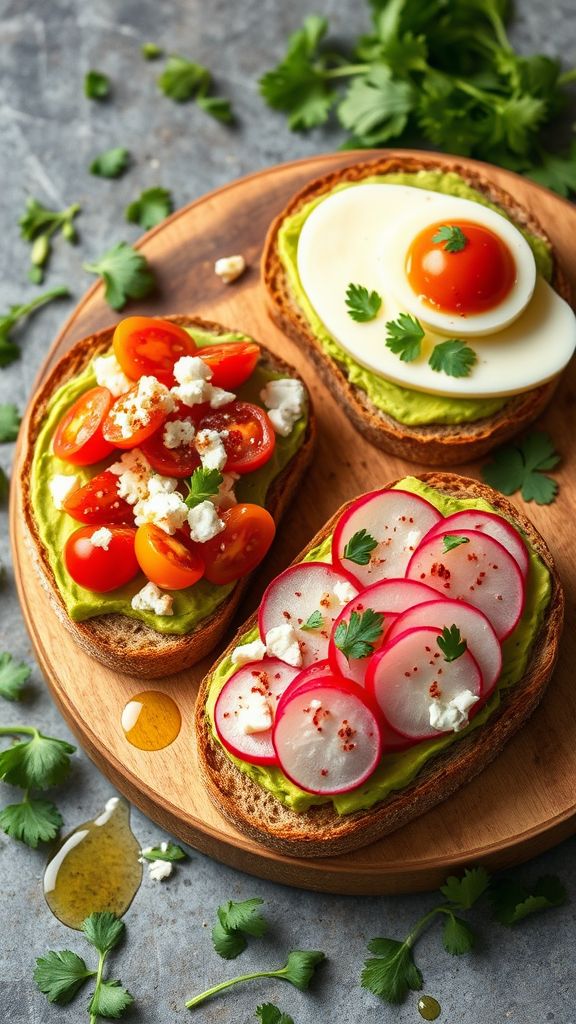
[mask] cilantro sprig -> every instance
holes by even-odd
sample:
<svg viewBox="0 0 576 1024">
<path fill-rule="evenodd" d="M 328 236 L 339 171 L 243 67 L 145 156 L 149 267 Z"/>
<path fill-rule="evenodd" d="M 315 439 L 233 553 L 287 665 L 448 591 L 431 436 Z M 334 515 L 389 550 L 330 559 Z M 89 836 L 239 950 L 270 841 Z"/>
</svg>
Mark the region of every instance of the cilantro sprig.
<svg viewBox="0 0 576 1024">
<path fill-rule="evenodd" d="M 346 304 L 348 313 L 351 318 L 358 322 L 368 322 L 376 318 L 382 304 L 382 297 L 374 290 L 370 292 L 365 286 L 349 283 L 346 293 Z"/>
<path fill-rule="evenodd" d="M 31 668 L 24 663 L 17 663 L 11 654 L 3 651 L 0 655 L 0 697 L 10 701 L 14 701 L 18 700 L 22 697 L 24 687 L 31 675 Z"/>
<path fill-rule="evenodd" d="M 173 208 L 172 194 L 167 190 L 159 186 L 143 191 L 139 197 L 127 206 L 125 213 L 126 220 L 131 223 L 135 223 L 147 230 L 157 225 L 171 213 Z"/>
<path fill-rule="evenodd" d="M 411 314 L 400 313 L 397 319 L 386 323 L 387 334 L 386 346 L 404 362 L 412 362 L 420 356 L 425 332 L 419 320 Z M 477 354 L 460 339 L 449 339 L 434 345 L 428 361 L 432 370 L 457 378 L 465 377 L 469 375 L 473 366 L 477 363 Z"/>
<path fill-rule="evenodd" d="M 449 339 L 435 345 L 430 355 L 429 364 L 432 369 L 437 372 L 443 372 L 452 377 L 461 378 L 469 376 L 472 369 L 477 362 L 477 354 L 460 339 Z"/>
<path fill-rule="evenodd" d="M 294 1024 L 293 1018 L 288 1014 L 280 1010 L 279 1007 L 271 1003 L 266 1003 L 257 1007 L 255 1014 L 261 1024 Z"/>
<path fill-rule="evenodd" d="M 0 736 L 16 737 L 20 736 L 29 737 L 15 743 L 0 753 L 0 780 L 23 790 L 22 802 L 5 806 L 0 812 L 0 828 L 10 836 L 34 848 L 41 842 L 49 841 L 55 838 L 62 824 L 62 818 L 56 806 L 52 802 L 30 795 L 35 790 L 45 790 L 61 783 L 68 774 L 70 767 L 70 755 L 74 753 L 76 748 L 65 741 L 44 735 L 35 727 L 16 725 L 12 726 L 0 726 Z"/>
<path fill-rule="evenodd" d="M 228 901 L 217 909 L 217 920 L 212 930 L 212 942 L 217 953 L 224 959 L 235 959 L 247 946 L 246 936 L 261 937 L 265 934 L 268 928 L 268 923 L 258 909 L 264 904 L 262 898 L 255 898 L 238 902 Z"/>
<path fill-rule="evenodd" d="M 28 275 L 32 283 L 38 284 L 42 282 L 44 276 L 44 272 L 52 251 L 52 239 L 57 233 L 61 233 L 65 240 L 72 244 L 76 244 L 77 236 L 74 222 L 81 209 L 78 203 L 72 204 L 64 210 L 56 211 L 45 206 L 32 196 L 27 199 L 25 211 L 19 219 L 21 237 L 32 245 L 30 257 L 31 264 Z"/>
<path fill-rule="evenodd" d="M 320 630 L 324 624 L 324 617 L 320 610 L 314 610 L 306 621 L 299 627 L 303 630 L 308 631 Z"/>
<path fill-rule="evenodd" d="M 168 59 L 164 70 L 158 79 L 158 86 L 165 95 L 176 102 L 181 103 L 194 99 L 199 107 L 211 116 L 224 123 L 231 123 L 234 117 L 230 101 L 223 97 L 211 95 L 212 84 L 212 76 L 208 68 L 179 55 L 171 55 Z"/>
<path fill-rule="evenodd" d="M 20 357 L 20 348 L 11 336 L 12 330 L 24 319 L 41 307 L 56 299 L 70 296 L 67 286 L 59 286 L 44 293 L 28 303 L 12 305 L 8 312 L 0 316 L 0 369 L 7 366 Z"/>
<path fill-rule="evenodd" d="M 130 162 L 130 155 L 128 150 L 122 147 L 114 147 L 99 154 L 92 162 L 89 169 L 91 174 L 95 176 L 111 179 L 119 178 L 128 167 Z"/>
<path fill-rule="evenodd" d="M 468 239 L 460 227 L 453 225 L 442 225 L 432 238 L 432 243 L 444 243 L 443 250 L 449 253 L 456 253 L 462 251 L 466 246 Z"/>
<path fill-rule="evenodd" d="M 193 508 L 216 495 L 223 480 L 223 476 L 218 470 L 210 469 L 201 466 L 196 469 L 187 483 L 189 490 L 188 494 L 184 500 L 186 504 L 189 508 Z"/>
<path fill-rule="evenodd" d="M 462 638 L 459 628 L 454 624 L 449 627 L 444 627 L 436 642 L 442 653 L 445 661 L 450 662 L 456 660 L 466 652 L 467 648 L 467 641 Z"/>
<path fill-rule="evenodd" d="M 367 565 L 370 560 L 370 553 L 377 548 L 378 542 L 366 529 L 362 529 L 354 533 L 345 546 L 343 556 L 346 559 L 360 565 Z"/>
<path fill-rule="evenodd" d="M 337 648 L 344 654 L 348 661 L 368 657 L 374 652 L 374 645 L 381 638 L 383 631 L 384 614 L 369 608 L 361 613 L 353 611 L 348 622 L 344 621 L 340 622 L 334 633 L 334 641 Z"/>
<path fill-rule="evenodd" d="M 386 322 L 387 335 L 386 340 L 386 346 L 404 362 L 412 362 L 420 355 L 422 342 L 425 333 L 418 319 L 410 314 L 400 313 L 397 320 Z"/>
<path fill-rule="evenodd" d="M 494 881 L 490 891 L 490 896 L 494 916 L 502 925 L 511 926 L 515 924 L 534 913 L 563 905 L 567 900 L 566 888 L 556 876 L 544 876 L 538 879 L 532 887 L 524 885 L 512 877 L 508 876 Z"/>
<path fill-rule="evenodd" d="M 525 502 L 534 501 L 542 506 L 554 501 L 558 491 L 558 483 L 543 471 L 554 469 L 560 461 L 561 457 L 555 450 L 550 436 L 546 432 L 534 431 L 521 440 L 498 448 L 492 455 L 492 461 L 482 466 L 481 473 L 484 481 L 505 495 L 510 495 L 520 490 Z"/>
<path fill-rule="evenodd" d="M 187 1001 L 185 1005 L 190 1009 L 194 1008 L 220 992 L 234 985 L 259 978 L 274 978 L 286 981 L 301 991 L 307 990 L 314 976 L 316 969 L 325 959 L 325 954 L 320 951 L 306 951 L 296 950 L 290 952 L 285 965 L 276 970 L 251 972 L 223 982 L 212 987 Z"/>
<path fill-rule="evenodd" d="M 469 543 L 470 539 L 467 537 L 456 535 L 445 534 L 443 537 L 444 552 L 447 552 L 463 544 Z"/>
<path fill-rule="evenodd" d="M 85 74 L 84 83 L 84 92 L 86 97 L 92 100 L 101 101 L 109 97 L 111 90 L 111 83 L 109 77 L 105 74 L 97 70 L 90 70 Z"/>
<path fill-rule="evenodd" d="M 82 263 L 83 269 L 102 278 L 105 285 L 105 300 L 114 310 L 121 310 L 129 299 L 144 298 L 155 288 L 155 280 L 144 255 L 124 242 L 120 242 L 107 251 L 100 259 L 92 263 Z"/>
</svg>

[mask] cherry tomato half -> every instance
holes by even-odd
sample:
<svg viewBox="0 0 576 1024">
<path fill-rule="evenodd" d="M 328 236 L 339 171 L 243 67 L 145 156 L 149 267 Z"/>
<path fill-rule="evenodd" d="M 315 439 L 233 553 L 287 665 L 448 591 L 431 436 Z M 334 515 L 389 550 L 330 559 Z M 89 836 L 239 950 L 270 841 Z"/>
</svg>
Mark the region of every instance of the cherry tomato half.
<svg viewBox="0 0 576 1024">
<path fill-rule="evenodd" d="M 257 406 L 246 402 L 232 402 L 223 409 L 210 413 L 201 420 L 198 429 L 210 429 L 218 431 L 228 431 L 228 435 L 222 439 L 228 456 L 225 468 L 228 472 L 243 474 L 254 471 L 266 463 L 271 457 L 275 448 L 275 432 L 268 416 L 264 410 Z"/>
<path fill-rule="evenodd" d="M 84 485 L 70 493 L 63 501 L 63 508 L 72 518 L 82 523 L 96 525 L 104 525 L 110 523 L 132 524 L 134 517 L 132 507 L 122 498 L 118 494 L 118 477 L 109 471 L 104 471 L 93 478 Z"/>
<path fill-rule="evenodd" d="M 108 527 L 112 535 L 107 548 L 94 545 L 90 538 L 96 533 L 94 526 L 84 526 L 74 532 L 67 540 L 64 550 L 64 559 L 67 570 L 74 581 L 80 586 L 98 593 L 105 593 L 116 589 L 128 582 L 140 571 L 134 548 L 136 529 L 111 523 Z"/>
<path fill-rule="evenodd" d="M 135 546 L 136 557 L 142 570 L 148 578 L 158 586 L 167 589 L 179 590 L 194 585 L 204 574 L 204 561 L 198 548 L 191 550 L 177 537 L 168 534 L 156 525 L 148 523 L 139 527 L 136 533 Z"/>
<path fill-rule="evenodd" d="M 202 347 L 197 354 L 208 364 L 212 371 L 213 376 L 211 381 L 212 385 L 228 390 L 235 390 L 250 377 L 258 361 L 260 354 L 260 347 L 254 342 L 231 342 L 218 345 Z"/>
<path fill-rule="evenodd" d="M 116 327 L 113 338 L 113 348 L 117 359 L 125 373 L 130 379 L 137 380 L 144 375 L 152 375 L 168 386 L 174 385 L 173 366 L 183 356 L 196 354 L 195 342 L 185 330 L 177 324 L 151 317 L 134 316 L 122 320 Z"/>
<path fill-rule="evenodd" d="M 132 448 L 138 446 L 158 430 L 167 418 L 167 414 L 162 408 L 160 403 L 148 409 L 144 415 L 135 412 L 135 397 L 138 392 L 139 385 L 135 384 L 130 390 L 115 400 L 107 415 L 102 428 L 104 438 L 114 446 L 121 448 Z M 128 416 L 130 424 L 129 431 L 125 436 L 117 420 L 117 414 Z"/>
<path fill-rule="evenodd" d="M 208 407 L 207 404 L 192 407 L 180 406 L 177 411 L 169 415 L 160 428 L 142 444 L 141 448 L 154 470 L 161 474 L 177 478 L 188 478 L 200 464 L 200 458 L 193 442 L 181 444 L 174 448 L 167 447 L 164 442 L 164 430 L 167 425 L 176 421 L 183 421 L 191 423 L 196 431 L 198 421 L 201 416 L 196 410 L 202 409 L 204 415 Z"/>
<path fill-rule="evenodd" d="M 225 584 L 236 580 L 252 571 L 265 556 L 271 545 L 275 535 L 275 523 L 269 512 L 260 506 L 252 504 L 238 504 L 220 514 L 226 528 L 210 541 L 201 545 L 202 554 L 205 560 L 205 578 L 214 584 Z"/>
<path fill-rule="evenodd" d="M 56 456 L 77 466 L 91 465 L 101 460 L 113 451 L 114 445 L 109 440 L 104 438 L 102 428 L 109 410 L 113 402 L 113 397 L 108 389 L 103 387 L 94 387 L 80 396 L 62 417 L 55 431 L 53 442 L 53 449 Z"/>
</svg>

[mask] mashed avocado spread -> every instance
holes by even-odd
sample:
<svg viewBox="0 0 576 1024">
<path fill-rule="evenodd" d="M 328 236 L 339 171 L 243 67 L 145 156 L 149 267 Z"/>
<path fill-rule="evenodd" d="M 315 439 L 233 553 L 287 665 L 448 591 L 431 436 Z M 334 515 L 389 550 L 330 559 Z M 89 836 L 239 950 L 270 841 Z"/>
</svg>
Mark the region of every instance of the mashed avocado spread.
<svg viewBox="0 0 576 1024">
<path fill-rule="evenodd" d="M 81 486 L 116 459 L 111 457 L 101 464 L 84 468 L 75 467 L 56 458 L 52 451 L 51 441 L 55 429 L 62 415 L 82 393 L 97 384 L 91 364 L 81 374 L 65 383 L 51 398 L 44 423 L 37 438 L 31 472 L 31 496 L 35 516 L 42 541 L 48 552 L 51 567 L 70 617 L 77 622 L 99 615 L 117 613 L 140 619 L 159 633 L 183 635 L 189 632 L 202 620 L 212 614 L 233 589 L 234 584 L 216 585 L 202 579 L 192 587 L 174 592 L 173 616 L 158 616 L 151 612 L 136 611 L 131 606 L 131 598 L 145 583 L 144 575 L 140 575 L 128 584 L 108 594 L 96 594 L 77 585 L 68 574 L 63 563 L 62 554 L 66 540 L 81 525 L 64 512 L 55 510 L 48 484 L 54 474 L 75 473 Z M 236 500 L 264 505 L 268 488 L 293 457 L 303 442 L 306 430 L 307 416 L 299 418 L 288 438 L 277 435 L 274 455 L 264 466 L 250 474 L 240 477 L 235 486 Z M 238 389 L 238 398 L 262 405 L 259 395 L 267 381 L 284 376 L 258 366 L 249 380 Z M 246 334 L 236 333 L 215 336 L 196 329 L 188 329 L 198 346 L 248 340 Z"/>
<path fill-rule="evenodd" d="M 297 812 L 304 812 L 312 806 L 332 802 L 337 814 L 344 814 L 369 808 L 392 792 L 411 783 L 428 760 L 485 723 L 499 704 L 501 690 L 511 686 L 522 678 L 529 658 L 533 642 L 542 624 L 551 595 L 551 581 L 549 572 L 536 553 L 529 547 L 529 569 L 525 606 L 521 619 L 513 632 L 502 645 L 503 659 L 502 673 L 495 692 L 467 728 L 461 731 L 422 742 L 402 752 L 384 755 L 375 773 L 357 790 L 327 798 L 304 792 L 287 779 L 279 768 L 251 765 L 225 753 L 237 767 L 288 807 Z M 395 486 L 422 496 L 446 515 L 468 508 L 495 511 L 482 499 L 462 500 L 449 497 L 412 477 L 406 477 Z M 221 661 L 211 676 L 206 709 L 217 742 L 213 726 L 214 707 L 218 694 L 235 669 L 229 659 Z M 331 536 L 306 556 L 306 560 L 330 561 Z M 257 638 L 259 630 L 255 627 L 238 640 L 238 644 L 249 642 Z"/>
<path fill-rule="evenodd" d="M 352 183 L 342 183 L 330 192 L 308 203 L 294 215 L 285 219 L 278 234 L 278 252 L 296 299 L 324 350 L 342 369 L 351 383 L 364 391 L 375 406 L 406 426 L 443 425 L 474 422 L 498 413 L 509 399 L 505 397 L 490 399 L 451 398 L 414 391 L 388 381 L 355 361 L 328 332 L 317 315 L 304 290 L 298 273 L 297 260 L 298 239 L 304 223 L 313 210 L 331 193 L 355 186 Z M 506 212 L 493 204 L 456 174 L 422 170 L 415 173 L 392 173 L 363 179 L 362 184 L 378 183 L 410 186 L 455 196 L 475 201 L 506 216 Z M 524 235 L 533 252 L 538 272 L 549 281 L 552 274 L 552 256 L 549 248 L 541 238 L 524 231 Z"/>
</svg>

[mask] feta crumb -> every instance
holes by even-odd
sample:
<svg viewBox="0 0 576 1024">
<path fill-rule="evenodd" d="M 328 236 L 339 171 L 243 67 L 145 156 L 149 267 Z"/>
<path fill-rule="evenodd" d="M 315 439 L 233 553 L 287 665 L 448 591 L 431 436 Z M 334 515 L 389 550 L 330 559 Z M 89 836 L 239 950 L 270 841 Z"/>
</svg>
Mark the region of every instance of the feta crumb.
<svg viewBox="0 0 576 1024">
<path fill-rule="evenodd" d="M 231 283 L 241 276 L 246 268 L 246 263 L 245 258 L 240 254 L 219 258 L 214 265 L 214 271 L 216 275 L 220 277 L 223 283 L 227 284 Z"/>
<path fill-rule="evenodd" d="M 266 407 L 275 431 L 282 436 L 288 436 L 291 432 L 296 421 L 303 414 L 306 394 L 304 387 L 300 381 L 292 378 L 285 378 L 269 381 L 259 394 Z"/>
<path fill-rule="evenodd" d="M 112 532 L 106 527 L 101 527 L 92 534 L 90 538 L 91 542 L 94 547 L 99 547 L 108 552 L 109 545 L 113 536 Z"/>
<path fill-rule="evenodd" d="M 352 584 L 347 581 L 337 581 L 334 586 L 334 590 L 333 591 L 334 595 L 342 606 L 346 605 L 357 596 L 358 592 L 356 588 Z"/>
<path fill-rule="evenodd" d="M 114 397 L 118 397 L 128 391 L 134 385 L 134 381 L 129 380 L 115 356 L 112 352 L 109 356 L 102 356 L 94 358 L 92 365 L 96 378 L 97 384 L 106 388 L 111 392 Z"/>
<path fill-rule="evenodd" d="M 198 380 L 209 381 L 212 379 L 213 373 L 208 364 L 198 356 L 183 356 L 175 363 L 173 371 L 176 381 L 180 384 L 185 384 Z"/>
<path fill-rule="evenodd" d="M 146 457 L 140 449 L 135 448 L 122 454 L 119 461 L 109 466 L 109 471 L 119 477 L 118 486 L 118 495 L 132 505 L 148 495 L 148 482 L 152 473 L 152 469 Z"/>
<path fill-rule="evenodd" d="M 314 699 L 309 702 L 309 707 L 314 710 L 318 710 L 322 707 L 322 703 L 319 699 Z"/>
<path fill-rule="evenodd" d="M 252 642 L 237 646 L 231 653 L 230 659 L 233 664 L 239 667 L 252 662 L 261 660 L 266 654 L 266 646 L 259 638 Z"/>
<path fill-rule="evenodd" d="M 233 393 L 220 388 L 209 385 L 209 393 L 208 398 L 211 408 L 218 409 L 231 403 L 237 396 Z"/>
<path fill-rule="evenodd" d="M 148 863 L 149 878 L 155 881 L 162 881 L 170 877 L 173 871 L 173 863 L 168 861 L 160 860 L 156 860 Z"/>
<path fill-rule="evenodd" d="M 159 410 L 167 414 L 174 411 L 175 405 L 174 399 L 169 389 L 153 376 L 142 376 L 139 380 L 133 394 L 118 407 L 113 406 L 109 414 L 118 427 L 123 438 L 128 438 L 138 429 L 148 424 L 153 413 Z"/>
<path fill-rule="evenodd" d="M 157 585 L 149 581 L 138 593 L 133 596 L 131 603 L 132 609 L 139 611 L 151 611 L 158 615 L 165 616 L 173 615 L 173 598 L 171 594 L 163 593 Z"/>
<path fill-rule="evenodd" d="M 180 402 L 189 407 L 209 401 L 212 390 L 212 386 L 206 381 L 201 379 L 187 381 L 172 388 L 171 392 Z"/>
<path fill-rule="evenodd" d="M 441 732 L 448 731 L 460 732 L 469 723 L 468 711 L 480 698 L 468 690 L 463 690 L 447 703 L 435 700 L 430 703 L 429 710 L 429 718 L 431 727 Z"/>
<path fill-rule="evenodd" d="M 176 489 L 179 481 L 175 478 L 165 477 L 159 474 L 152 474 L 148 481 L 148 496 L 164 493 L 164 494 L 173 493 Z"/>
<path fill-rule="evenodd" d="M 182 446 L 191 444 L 195 435 L 195 427 L 191 420 L 183 420 L 177 419 L 166 423 L 164 427 L 163 436 L 163 443 L 166 448 L 171 449 L 175 449 Z"/>
<path fill-rule="evenodd" d="M 67 475 L 65 474 L 54 474 L 49 481 L 49 488 L 54 506 L 58 510 L 63 510 L 65 498 L 71 493 L 78 488 L 78 476 L 74 474 Z"/>
<path fill-rule="evenodd" d="M 290 624 L 283 624 L 269 630 L 266 635 L 265 641 L 268 655 L 277 657 L 286 663 L 299 668 L 302 664 L 302 654 L 294 627 Z"/>
<path fill-rule="evenodd" d="M 178 492 L 167 493 L 165 490 L 157 493 L 152 493 L 147 497 L 137 502 L 134 507 L 135 525 L 140 526 L 146 523 L 152 523 L 171 535 L 181 528 L 187 518 L 189 509 Z"/>
<path fill-rule="evenodd" d="M 209 500 L 205 500 L 189 510 L 187 519 L 190 530 L 190 536 L 192 540 L 200 543 L 204 543 L 216 536 L 225 528 L 224 522 L 219 518 L 214 503 Z"/>
<path fill-rule="evenodd" d="M 196 435 L 195 442 L 195 446 L 200 456 L 202 464 L 206 469 L 214 469 L 219 471 L 223 469 L 227 460 L 227 452 L 221 440 L 228 436 L 228 431 L 219 432 L 211 429 L 202 429 Z"/>
<path fill-rule="evenodd" d="M 273 723 L 273 715 L 269 700 L 263 694 L 257 693 L 251 693 L 244 701 L 238 712 L 238 723 L 242 732 L 247 735 L 264 732 L 270 729 Z"/>
<path fill-rule="evenodd" d="M 237 500 L 234 491 L 235 482 L 240 478 L 240 474 L 232 473 L 222 473 L 222 481 L 219 487 L 217 494 L 213 495 L 210 500 L 219 508 L 224 509 L 230 508 L 237 504 Z"/>
</svg>

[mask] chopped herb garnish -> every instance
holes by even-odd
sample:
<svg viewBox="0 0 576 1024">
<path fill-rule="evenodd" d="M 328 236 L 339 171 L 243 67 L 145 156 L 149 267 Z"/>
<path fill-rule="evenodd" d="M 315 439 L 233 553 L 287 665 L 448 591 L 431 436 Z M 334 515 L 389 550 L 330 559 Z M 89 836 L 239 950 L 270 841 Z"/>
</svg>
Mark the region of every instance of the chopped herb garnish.
<svg viewBox="0 0 576 1024">
<path fill-rule="evenodd" d="M 381 637 L 383 633 L 384 614 L 367 608 L 363 613 L 353 611 L 348 622 L 344 621 L 340 622 L 335 631 L 334 640 L 336 647 L 344 654 L 348 661 L 368 657 L 374 652 L 374 645 Z"/>
<path fill-rule="evenodd" d="M 31 265 L 28 276 L 33 283 L 38 284 L 42 282 L 45 268 L 50 256 L 53 236 L 60 232 L 69 243 L 76 244 L 77 237 L 74 221 L 81 209 L 78 203 L 73 204 L 61 211 L 55 211 L 45 206 L 33 197 L 29 197 L 26 203 L 26 209 L 19 219 L 20 233 L 22 238 L 32 244 L 31 255 Z"/>
<path fill-rule="evenodd" d="M 447 552 L 463 544 L 469 543 L 469 538 L 461 536 L 445 534 L 443 537 L 444 552 Z"/>
<path fill-rule="evenodd" d="M 141 45 L 141 53 L 145 60 L 153 60 L 158 59 L 163 56 L 163 49 L 155 43 L 151 42 L 147 42 Z"/>
<path fill-rule="evenodd" d="M 187 858 L 187 854 L 179 845 L 169 842 L 159 847 L 155 847 L 145 848 L 140 851 L 141 858 L 147 861 L 152 862 L 158 860 L 169 862 L 176 862 Z M 162 848 L 165 845 L 165 849 Z"/>
<path fill-rule="evenodd" d="M 286 964 L 278 970 L 255 972 L 248 973 L 216 985 L 186 1002 L 186 1008 L 194 1008 L 221 991 L 239 983 L 260 978 L 275 978 L 287 981 L 301 991 L 307 990 L 313 978 L 316 969 L 325 959 L 325 953 L 318 951 L 291 951 L 288 956 Z"/>
<path fill-rule="evenodd" d="M 369 292 L 365 286 L 352 284 L 348 285 L 346 293 L 346 303 L 349 316 L 354 320 L 358 322 L 367 322 L 372 320 L 377 316 L 382 304 L 382 297 L 375 291 Z"/>
<path fill-rule="evenodd" d="M 0 443 L 10 442 L 16 440 L 18 433 L 21 418 L 16 405 L 11 403 L 0 404 Z"/>
<path fill-rule="evenodd" d="M 443 372 L 452 377 L 460 378 L 469 376 L 471 369 L 477 362 L 477 356 L 475 352 L 459 339 L 450 339 L 435 345 L 429 359 L 429 365 L 435 372 Z"/>
<path fill-rule="evenodd" d="M 222 475 L 218 470 L 210 469 L 200 466 L 193 473 L 188 483 L 189 492 L 185 499 L 185 502 L 189 508 L 193 508 L 216 495 L 223 481 Z"/>
<path fill-rule="evenodd" d="M 396 321 L 387 321 L 386 326 L 387 331 L 386 346 L 404 362 L 414 361 L 420 355 L 422 341 L 425 333 L 417 318 L 407 313 L 400 313 Z"/>
<path fill-rule="evenodd" d="M 218 908 L 217 913 L 217 921 L 212 930 L 212 940 L 216 952 L 225 959 L 234 959 L 246 948 L 247 942 L 246 936 L 261 937 L 265 934 L 268 928 L 268 923 L 260 912 L 263 901 L 260 897 L 239 902 L 229 901 Z"/>
<path fill-rule="evenodd" d="M 11 726 L 0 726 L 0 736 L 25 736 L 30 738 L 15 743 L 0 753 L 0 780 L 24 790 L 21 803 L 5 806 L 0 813 L 0 827 L 10 836 L 23 842 L 32 847 L 55 838 L 62 823 L 62 817 L 52 802 L 30 797 L 31 790 L 45 790 L 61 783 L 68 773 L 70 766 L 70 756 L 76 749 L 65 741 L 44 735 L 34 727 L 15 725 Z"/>
<path fill-rule="evenodd" d="M 451 253 L 456 253 L 462 251 L 465 247 L 468 240 L 461 228 L 457 226 L 448 225 L 444 225 L 436 232 L 432 239 L 433 243 L 444 243 L 443 247 L 446 252 Z"/>
<path fill-rule="evenodd" d="M 343 556 L 346 559 L 360 565 L 367 565 L 370 561 L 370 554 L 378 545 L 378 541 L 364 529 L 354 533 L 345 546 Z"/>
<path fill-rule="evenodd" d="M 507 496 L 521 490 L 523 500 L 543 505 L 553 502 L 558 490 L 558 483 L 542 471 L 554 468 L 559 463 L 561 456 L 556 452 L 548 434 L 540 431 L 534 431 L 518 442 L 500 447 L 492 455 L 492 461 L 484 465 L 481 471 L 484 481 Z"/>
<path fill-rule="evenodd" d="M 13 657 L 10 653 L 4 652 L 0 654 L 0 696 L 7 700 L 15 701 L 21 698 L 24 686 L 28 681 L 31 674 L 31 670 L 29 666 L 23 663 L 18 663 L 14 661 Z"/>
<path fill-rule="evenodd" d="M 257 1007 L 255 1014 L 261 1024 L 294 1024 L 293 1018 L 288 1014 L 282 1011 L 274 1004 L 266 1003 Z"/>
<path fill-rule="evenodd" d="M 324 623 L 324 618 L 322 614 L 319 610 L 314 610 L 305 623 L 300 626 L 301 629 L 306 630 L 317 630 L 321 629 Z"/>
<path fill-rule="evenodd" d="M 105 100 L 109 96 L 111 89 L 111 85 L 110 80 L 106 74 L 96 70 L 91 70 L 86 73 L 84 81 L 84 92 L 86 97 L 90 99 L 100 101 Z"/>
<path fill-rule="evenodd" d="M 148 230 L 160 223 L 172 212 L 173 204 L 171 193 L 162 187 L 154 187 L 142 192 L 138 199 L 129 204 L 125 212 L 127 222 L 136 223 Z"/>
<path fill-rule="evenodd" d="M 444 627 L 441 634 L 437 638 L 437 644 L 444 656 L 445 662 L 452 662 L 464 654 L 467 649 L 467 642 L 461 636 L 460 631 L 454 623 L 451 627 Z"/>
<path fill-rule="evenodd" d="M 10 332 L 19 322 L 41 307 L 58 298 L 66 297 L 70 294 L 66 286 L 60 286 L 40 295 L 29 303 L 11 306 L 9 312 L 0 316 L 0 367 L 6 367 L 20 356 L 20 347 L 10 338 Z"/>
<path fill-rule="evenodd" d="M 545 876 L 537 880 L 533 887 L 527 887 L 518 882 L 515 878 L 507 877 L 497 880 L 492 885 L 490 891 L 493 913 L 496 920 L 507 926 L 512 926 L 531 914 L 562 905 L 567 902 L 567 895 L 565 887 L 556 876 Z"/>
<path fill-rule="evenodd" d="M 105 284 L 105 300 L 115 310 L 121 310 L 130 298 L 138 299 L 147 296 L 153 289 L 155 285 L 154 277 L 143 254 L 137 251 L 125 242 L 120 242 L 109 250 L 95 263 L 82 263 L 83 269 L 90 273 L 101 276 Z"/>
<path fill-rule="evenodd" d="M 232 107 L 229 101 L 221 97 L 209 95 L 212 85 L 212 77 L 208 68 L 200 64 L 188 60 L 178 55 L 173 55 L 168 58 L 164 71 L 158 79 L 158 86 L 164 94 L 176 102 L 185 102 L 194 99 L 203 110 L 218 120 L 229 124 L 233 119 Z"/>
<path fill-rule="evenodd" d="M 120 177 L 128 167 L 130 160 L 130 155 L 127 149 L 120 147 L 116 147 L 105 151 L 98 155 L 92 162 L 90 166 L 90 173 L 96 176 L 112 179 Z"/>
</svg>

